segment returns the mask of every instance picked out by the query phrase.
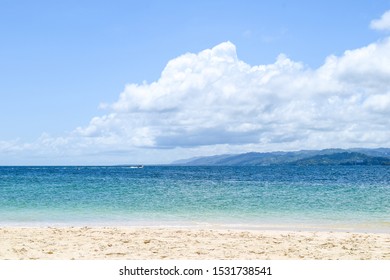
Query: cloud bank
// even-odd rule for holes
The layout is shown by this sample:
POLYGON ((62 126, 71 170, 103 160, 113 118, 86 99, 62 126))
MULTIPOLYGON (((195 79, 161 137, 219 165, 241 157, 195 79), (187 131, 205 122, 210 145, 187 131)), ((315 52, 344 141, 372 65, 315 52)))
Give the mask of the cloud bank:
MULTIPOLYGON (((71 133, 63 137, 51 137, 45 134, 34 143, 24 144, 19 142, 0 142, 0 151, 4 154, 30 153, 37 157, 49 153, 61 158, 90 157, 99 156, 103 161, 108 159, 141 162, 164 162, 188 156, 235 152, 256 151, 312 149, 335 147, 371 147, 390 146, 390 39, 386 38, 361 48, 347 51, 339 57, 331 55, 327 57, 323 65, 317 69, 310 69, 300 62, 293 61, 281 53, 273 64, 251 66, 238 58, 235 45, 230 42, 224 42, 214 47, 197 53, 187 53, 168 62, 159 79, 153 82, 127 85, 115 103, 102 105, 107 114, 93 118, 87 126, 77 128, 71 133)), ((385 13, 381 19, 372 23, 373 28, 387 28, 389 13, 385 13)))
POLYGON ((170 61, 163 71, 159 80, 153 83, 135 84, 127 85, 116 103, 106 106, 113 113, 100 117, 94 118, 87 127, 77 129, 76 133, 80 136, 109 141, 125 141, 130 147, 157 148, 195 147, 211 145, 242 145, 253 144, 263 148, 269 145, 281 148, 312 148, 324 146, 366 146, 387 145, 390 135, 386 128, 390 125, 386 117, 390 111, 390 41, 388 39, 359 49, 347 51, 341 57, 331 56, 327 58, 323 66, 315 70, 308 69, 301 63, 293 61, 284 55, 279 55, 274 64, 251 66, 237 58, 236 47, 230 42, 225 42, 196 54, 188 53, 170 61))

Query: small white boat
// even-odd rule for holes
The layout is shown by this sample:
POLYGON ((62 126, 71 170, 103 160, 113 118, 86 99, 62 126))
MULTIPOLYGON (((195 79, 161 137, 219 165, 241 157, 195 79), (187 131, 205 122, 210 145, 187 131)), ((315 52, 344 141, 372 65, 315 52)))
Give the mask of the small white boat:
POLYGON ((129 166, 129 168, 133 169, 137 169, 145 167, 142 165, 135 165, 133 166, 129 166))

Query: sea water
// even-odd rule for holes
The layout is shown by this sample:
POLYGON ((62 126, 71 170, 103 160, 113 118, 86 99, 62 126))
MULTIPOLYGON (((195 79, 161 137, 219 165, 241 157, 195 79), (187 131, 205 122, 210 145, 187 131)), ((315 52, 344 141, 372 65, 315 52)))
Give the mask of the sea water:
POLYGON ((142 168, 114 167, 78 167, 0 167, 0 226, 84 225, 115 226, 196 226, 255 228, 290 228, 390 232, 390 167, 386 166, 267 166, 245 167, 208 167, 146 166, 142 168))

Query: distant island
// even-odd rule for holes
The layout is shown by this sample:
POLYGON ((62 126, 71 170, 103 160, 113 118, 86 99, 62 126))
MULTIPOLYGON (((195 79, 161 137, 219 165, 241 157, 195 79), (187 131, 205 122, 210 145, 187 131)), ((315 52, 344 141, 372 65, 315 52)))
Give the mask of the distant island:
POLYGON ((313 150, 305 150, 286 152, 265 152, 267 153, 252 152, 240 154, 231 154, 200 157, 175 161, 171 163, 171 165, 194 166, 256 166, 279 165, 300 165, 304 166, 311 165, 390 165, 390 148, 379 148, 375 149, 361 148, 356 148, 354 149, 335 149, 313 150))

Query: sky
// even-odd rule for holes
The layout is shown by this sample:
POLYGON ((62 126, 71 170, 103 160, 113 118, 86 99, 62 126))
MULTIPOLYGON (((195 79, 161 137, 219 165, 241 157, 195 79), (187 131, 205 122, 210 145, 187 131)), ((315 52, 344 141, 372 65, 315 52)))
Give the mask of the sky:
POLYGON ((390 0, 354 1, 281 1, 227 1, 146 1, 72 1, 42 1, 0 0, 0 165, 91 165, 168 163, 178 159, 218 154, 336 148, 369 147, 390 147, 390 0))

